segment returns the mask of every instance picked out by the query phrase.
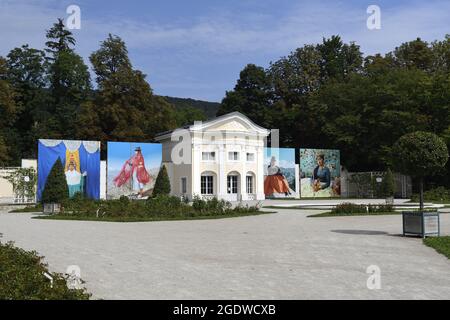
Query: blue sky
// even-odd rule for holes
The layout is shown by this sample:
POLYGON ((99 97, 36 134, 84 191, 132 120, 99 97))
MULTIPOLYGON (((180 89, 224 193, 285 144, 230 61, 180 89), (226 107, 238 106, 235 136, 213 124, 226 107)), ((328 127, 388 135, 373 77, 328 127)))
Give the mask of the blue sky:
POLYGON ((267 167, 270 163, 272 157, 273 155, 276 159, 278 167, 287 168, 294 168, 295 166, 295 149, 293 148, 265 148, 265 166, 267 167))
POLYGON ((134 154, 134 150, 137 146, 141 147, 143 157, 144 157, 145 166, 147 169, 158 168, 161 166, 162 156, 162 145, 157 143, 141 143, 119 142, 108 142, 108 171, 114 172, 116 171, 120 171, 124 163, 134 154))
POLYGON ((259 0, 216 0, 114 1, 0 0, 0 55, 6 55, 12 48, 27 43, 36 48, 43 48, 45 41, 45 32, 58 17, 67 18, 66 9, 68 5, 75 4, 81 7, 81 30, 73 31, 78 42, 76 49, 88 64, 88 57, 110 33, 120 35, 127 44, 134 67, 143 71, 156 94, 219 101, 223 98, 225 91, 233 88, 241 70, 247 63, 253 63, 266 67, 273 61, 302 45, 319 42, 324 38, 338 33, 346 42, 355 41, 365 54, 386 53, 401 43, 420 37, 428 41, 443 39, 446 33, 450 33, 450 0, 410 1, 325 1, 259 0), (366 26, 367 15, 366 10, 371 3, 381 7, 381 30, 368 30, 366 26))

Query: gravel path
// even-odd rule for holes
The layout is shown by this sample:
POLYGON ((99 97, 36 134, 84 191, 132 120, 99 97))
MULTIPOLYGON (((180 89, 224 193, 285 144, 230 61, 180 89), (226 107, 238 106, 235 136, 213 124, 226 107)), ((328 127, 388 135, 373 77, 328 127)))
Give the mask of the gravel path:
MULTIPOLYGON (((96 298, 113 299, 426 299, 450 299, 450 260, 423 245, 420 238, 401 237, 401 216, 306 218, 308 214, 321 212, 290 209, 281 209, 279 213, 217 220, 203 220, 131 223, 64 221, 31 219, 31 214, 0 213, 0 233, 4 233, 2 241, 13 240, 19 246, 28 250, 33 249, 45 257, 52 271, 65 272, 68 265, 78 265, 87 287, 96 298), (381 269, 381 290, 368 290, 366 283, 369 276, 365 268, 375 264, 381 269)), ((450 214, 442 214, 441 229, 443 234, 450 234, 450 214)))

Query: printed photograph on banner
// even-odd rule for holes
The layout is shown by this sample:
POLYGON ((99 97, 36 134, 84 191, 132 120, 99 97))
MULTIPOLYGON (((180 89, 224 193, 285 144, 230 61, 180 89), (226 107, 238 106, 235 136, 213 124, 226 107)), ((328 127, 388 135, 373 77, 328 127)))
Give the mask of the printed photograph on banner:
POLYGON ((73 197, 78 193, 88 198, 95 199, 99 199, 100 195, 100 141, 95 141, 66 140, 38 139, 38 180, 37 195, 38 201, 40 200, 49 174, 59 157, 63 166, 69 192, 69 197, 73 197))
POLYGON ((154 185, 162 163, 162 145, 158 143, 111 142, 108 142, 107 147, 107 199, 116 199, 125 196, 135 199, 146 199, 152 194, 154 185))
POLYGON ((296 197, 295 159, 295 149, 291 148, 265 148, 264 175, 264 191, 266 198, 271 198, 296 197))
POLYGON ((341 193, 340 168, 340 151, 331 149, 300 149, 300 184, 301 188, 300 195, 302 197, 339 197, 341 193))

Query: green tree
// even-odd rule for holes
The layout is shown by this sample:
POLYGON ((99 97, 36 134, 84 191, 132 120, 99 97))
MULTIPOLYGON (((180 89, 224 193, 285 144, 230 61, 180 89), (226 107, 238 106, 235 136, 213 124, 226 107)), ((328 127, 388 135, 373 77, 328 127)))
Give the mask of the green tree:
POLYGON ((7 165, 11 159, 10 158, 9 153, 9 149, 3 137, 0 134, 0 167, 3 167, 7 165))
POLYGON ((100 49, 94 52, 90 57, 96 77, 98 88, 95 98, 95 108, 98 115, 98 124, 107 138, 117 140, 130 140, 141 141, 152 139, 156 133, 174 128, 176 124, 176 117, 174 108, 164 98, 153 95, 150 85, 145 80, 145 76, 140 70, 134 70, 128 57, 128 52, 124 42, 118 37, 110 34, 106 40, 102 42, 100 49))
POLYGON ((48 71, 49 87, 52 99, 50 111, 51 115, 46 123, 46 130, 51 133, 54 138, 73 138, 76 134, 76 129, 74 125, 74 120, 80 109, 80 104, 86 100, 91 90, 90 77, 88 69, 83 60, 79 55, 75 53, 72 47, 76 42, 71 32, 65 28, 62 18, 58 20, 51 29, 48 30, 46 35, 48 40, 46 43, 46 52, 50 53, 47 58, 48 62, 48 71))
POLYGON ((11 144, 15 146, 15 151, 14 158, 36 158, 36 140, 45 133, 45 128, 42 128, 42 123, 46 121, 51 115, 47 108, 50 102, 48 91, 46 87, 46 71, 45 54, 43 51, 31 48, 27 44, 21 47, 12 49, 7 56, 7 79, 14 88, 16 93, 15 100, 16 105, 19 106, 18 111, 17 118, 14 123, 15 140, 11 144))
POLYGON ((393 54, 395 58, 395 62, 401 67, 410 68, 414 67, 423 70, 430 70, 432 66, 433 60, 433 53, 427 42, 423 41, 418 37, 416 40, 408 42, 402 44, 394 50, 393 54))
POLYGON ((171 186, 170 187, 170 182, 166 168, 164 165, 162 165, 157 177, 152 194, 153 198, 154 197, 158 195, 166 195, 170 194, 171 186))
POLYGON ((191 107, 185 107, 180 109, 176 109, 176 119, 177 127, 182 127, 182 126, 194 123, 196 121, 203 121, 207 120, 205 113, 201 110, 197 108, 191 107))
POLYGON ((50 59, 54 59, 58 54, 64 51, 72 51, 71 46, 75 45, 76 41, 71 32, 65 28, 63 19, 58 18, 56 23, 54 23, 52 27, 46 32, 46 37, 48 40, 46 43, 46 47, 45 51, 51 55, 50 59))
POLYGON ((339 36, 335 35, 328 39, 324 38, 322 44, 317 45, 317 48, 321 55, 322 60, 320 64, 322 83, 329 79, 336 79, 341 81, 351 74, 361 71, 363 59, 359 46, 352 42, 349 44, 344 44, 339 36))
POLYGON ((433 41, 431 45, 432 55, 433 53, 432 71, 436 73, 441 73, 449 75, 450 71, 450 34, 447 34, 444 40, 440 41, 433 41))
POLYGON ((217 113, 217 115, 222 115, 234 111, 238 111, 246 115, 258 124, 264 125, 266 112, 269 106, 270 80, 263 68, 253 64, 249 64, 240 72, 240 76, 233 91, 227 91, 225 96, 217 113))
POLYGON ((444 141, 433 133, 419 131, 403 135, 394 145, 392 151, 392 164, 400 172, 410 175, 419 179, 420 187, 420 210, 423 211, 423 182, 426 177, 436 174, 438 171, 443 169, 448 160, 448 150, 444 141))
MULTIPOLYGON (((280 137, 286 146, 309 146, 313 140, 318 140, 313 136, 317 131, 317 126, 320 126, 321 111, 321 105, 310 105, 310 97, 314 95, 316 91, 320 86, 322 81, 321 76, 321 64, 322 58, 317 46, 311 45, 306 45, 297 49, 289 55, 271 63, 268 73, 272 85, 270 98, 273 102, 266 114, 267 119, 265 123, 267 127, 276 128, 283 124, 283 129, 280 137), (311 108, 315 109, 316 113, 312 112, 311 108)), ((320 140, 322 144, 323 139, 320 140)))
POLYGON ((17 118, 18 108, 15 101, 16 93, 11 84, 6 80, 8 71, 6 60, 0 56, 0 164, 5 165, 11 163, 12 158, 15 150, 11 150, 10 146, 15 145, 13 143, 17 136, 16 132, 14 129, 14 124, 17 118))
POLYGON ((41 202, 44 203, 61 203, 69 198, 69 192, 67 183, 62 162, 60 158, 58 158, 51 170, 47 178, 44 189, 42 193, 41 202))

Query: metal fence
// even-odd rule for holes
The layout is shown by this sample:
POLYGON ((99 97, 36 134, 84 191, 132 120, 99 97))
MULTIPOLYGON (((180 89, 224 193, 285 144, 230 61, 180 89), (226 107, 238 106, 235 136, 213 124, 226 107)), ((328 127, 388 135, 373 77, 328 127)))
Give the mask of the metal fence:
MULTIPOLYGON (((348 172, 344 170, 341 174, 341 196, 348 198, 380 198, 379 190, 381 187, 381 179, 377 183, 377 178, 382 178, 385 174, 385 172, 376 171, 368 172, 348 172)), ((396 198, 409 198, 412 194, 412 181, 410 176, 397 173, 393 173, 395 186, 395 192, 394 194, 396 198)))

